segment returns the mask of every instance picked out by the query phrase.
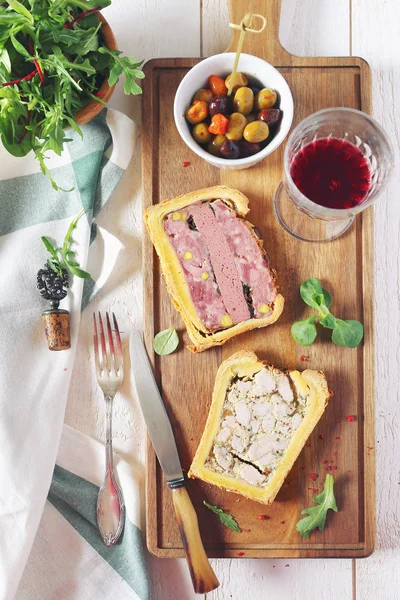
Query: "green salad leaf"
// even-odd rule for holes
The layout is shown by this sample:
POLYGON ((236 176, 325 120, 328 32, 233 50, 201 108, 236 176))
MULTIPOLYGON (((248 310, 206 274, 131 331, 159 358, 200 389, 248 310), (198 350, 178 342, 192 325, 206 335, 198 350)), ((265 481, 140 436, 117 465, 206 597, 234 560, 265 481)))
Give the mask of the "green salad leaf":
POLYGON ((317 335, 317 330, 315 324, 316 317, 311 317, 308 319, 296 322, 292 326, 291 331, 292 335, 297 342, 303 346, 307 346, 311 345, 314 341, 317 335))
POLYGON ((104 101, 98 94, 102 83, 106 78, 110 85, 115 85, 121 76, 125 77, 124 88, 125 94, 141 94, 141 89, 136 80, 144 78, 141 68, 142 63, 133 58, 122 56, 120 51, 108 49, 101 35, 101 25, 96 13, 110 4, 112 0, 11 0, 0 5, 0 138, 4 146, 11 155, 22 157, 33 151, 40 164, 41 171, 48 176, 54 189, 60 189, 50 175, 46 162, 47 153, 51 150, 60 155, 66 142, 70 141, 66 127, 70 127, 82 136, 81 130, 75 120, 75 113, 94 100, 104 106, 104 101))
POLYGON ((331 338, 336 345, 352 348, 356 347, 362 340, 364 333, 363 325, 359 321, 351 320, 343 320, 335 317, 330 311, 330 307, 332 303, 332 298, 328 291, 322 288, 320 281, 314 277, 303 282, 300 287, 300 295, 304 302, 311 307, 317 310, 318 314, 303 320, 293 323, 291 330, 292 336, 296 342, 303 346, 309 346, 314 342, 317 335, 316 323, 320 323, 324 327, 333 330, 331 338))
POLYGON ((336 322, 334 330, 332 334, 332 341, 337 345, 342 346, 346 346, 352 348, 356 347, 361 341, 364 333, 363 326, 360 322, 353 320, 346 320, 336 319, 336 322))
POLYGON ((308 515, 299 521, 296 526, 296 531, 298 531, 303 538, 307 539, 313 530, 317 528, 322 532, 324 529, 328 510, 332 510, 338 512, 336 501, 334 494, 334 482, 333 477, 327 473, 323 491, 323 492, 312 499, 318 505, 304 509, 301 514, 308 515))
POLYGON ((167 355, 175 351, 179 344, 179 338, 177 333, 175 329, 171 327, 156 334, 153 341, 153 347, 155 352, 159 355, 167 355))
POLYGON ((232 515, 223 511, 222 509, 216 506, 212 505, 205 501, 202 503, 209 509, 216 514, 217 514, 222 524, 227 527, 238 533, 241 533, 241 530, 238 524, 232 515))

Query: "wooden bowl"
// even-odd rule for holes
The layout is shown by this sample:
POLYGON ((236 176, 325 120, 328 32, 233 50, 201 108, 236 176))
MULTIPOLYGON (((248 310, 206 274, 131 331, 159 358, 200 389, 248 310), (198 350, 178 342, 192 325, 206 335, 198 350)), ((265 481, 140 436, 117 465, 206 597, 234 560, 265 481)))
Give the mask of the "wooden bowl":
MULTIPOLYGON (((93 100, 87 105, 78 111, 75 115, 75 120, 79 125, 83 125, 89 122, 103 110, 104 106, 100 103, 93 100)), ((114 50, 118 49, 116 40, 113 32, 107 21, 100 12, 97 16, 102 23, 101 34, 106 45, 109 49, 114 50)), ((99 97, 105 102, 108 102, 114 92, 115 86, 109 86, 107 77, 105 78, 98 92, 99 97)))

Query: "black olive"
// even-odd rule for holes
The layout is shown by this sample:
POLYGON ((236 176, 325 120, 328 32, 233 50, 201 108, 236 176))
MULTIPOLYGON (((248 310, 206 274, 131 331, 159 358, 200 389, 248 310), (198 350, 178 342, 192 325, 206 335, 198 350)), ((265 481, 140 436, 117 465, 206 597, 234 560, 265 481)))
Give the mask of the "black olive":
POLYGON ((251 156, 259 152, 260 150, 260 144, 258 143, 247 142, 246 140, 242 139, 238 144, 239 147, 240 157, 243 158, 251 156))
POLYGON ((229 159, 235 159, 239 157, 239 146, 230 140, 225 140, 222 144, 220 148, 220 152, 223 157, 229 159))
POLYGON ((227 96, 214 96, 209 104, 209 113, 211 117, 215 116, 217 114, 222 114, 227 117, 229 116, 229 100, 227 96))

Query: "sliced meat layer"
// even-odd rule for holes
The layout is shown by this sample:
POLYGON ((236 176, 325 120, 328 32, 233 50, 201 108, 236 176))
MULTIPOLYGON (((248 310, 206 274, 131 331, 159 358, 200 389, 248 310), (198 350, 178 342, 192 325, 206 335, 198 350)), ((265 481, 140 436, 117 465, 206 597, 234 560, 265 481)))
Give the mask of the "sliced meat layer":
POLYGON ((183 212, 175 212, 168 215, 164 222, 164 229, 168 236, 182 267, 190 292, 193 303, 200 319, 208 330, 213 331, 222 327, 221 322, 226 313, 226 309, 214 277, 209 254, 200 232, 190 228, 187 221, 187 215, 183 212))
POLYGON ((231 252, 234 257, 236 267, 243 284, 249 287, 251 299, 255 312, 255 317, 262 317, 269 312, 267 307, 271 307, 277 294, 275 282, 268 265, 266 257, 262 252, 250 230, 247 222, 238 217, 236 213, 220 200, 216 200, 211 204, 217 220, 224 232, 225 237, 231 252))
POLYGON ((254 236, 252 226, 221 200, 195 203, 181 211, 172 212, 164 219, 164 229, 168 236, 182 267, 195 309, 206 329, 210 332, 228 327, 247 320, 252 317, 259 318, 265 317, 273 308, 273 304, 277 294, 274 278, 268 266, 268 261, 254 236))
POLYGON ((247 320, 250 316, 249 309, 243 294, 243 286, 236 267, 234 258, 226 238, 226 233, 219 224, 209 203, 204 203, 193 205, 189 210, 196 226, 202 235, 209 253, 215 277, 221 292, 222 298, 228 313, 234 324, 247 320))

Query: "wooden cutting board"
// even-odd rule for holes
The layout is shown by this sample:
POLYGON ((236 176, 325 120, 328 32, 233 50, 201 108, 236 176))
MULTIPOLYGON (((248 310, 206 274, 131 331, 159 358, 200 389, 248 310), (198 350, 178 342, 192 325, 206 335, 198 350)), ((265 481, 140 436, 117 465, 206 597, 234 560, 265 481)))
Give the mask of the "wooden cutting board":
MULTIPOLYGON (((241 190, 251 200, 249 220, 261 230, 271 264, 278 271, 278 283, 286 301, 284 311, 277 324, 238 336, 223 346, 194 355, 184 347, 189 341, 180 316, 172 306, 161 275, 159 263, 147 234, 143 233, 145 341, 175 434, 183 469, 188 470, 201 436, 209 409, 214 381, 219 364, 237 350, 247 347, 274 364, 297 369, 313 368, 325 371, 334 396, 273 504, 266 506, 196 481, 188 481, 188 490, 198 514, 200 527, 207 553, 212 557, 296 557, 364 557, 372 552, 375 538, 374 474, 373 239, 373 212, 371 208, 359 215, 348 232, 337 240, 326 244, 313 244, 297 241, 279 226, 273 214, 272 197, 281 177, 284 145, 252 169, 227 172, 210 166, 189 150, 178 134, 173 119, 173 104, 175 92, 182 78, 199 59, 155 59, 146 64, 144 85, 142 137, 144 208, 183 193, 210 186, 224 184, 241 190), (290 334, 291 324, 309 314, 299 295, 301 281, 316 276, 333 296, 332 312, 344 318, 361 320, 365 327, 364 344, 355 349, 333 346, 327 330, 321 331, 316 343, 307 349, 296 345, 290 334), (314 494, 321 491, 328 465, 332 466, 339 514, 329 514, 324 532, 314 532, 308 540, 303 540, 295 530, 302 509, 311 505, 314 494), (182 341, 178 351, 164 358, 153 354, 152 345, 154 333, 172 326, 178 329, 182 341), (221 507, 236 518, 242 530, 240 535, 221 525, 217 517, 202 505, 204 500, 221 507), (315 481, 309 477, 311 473, 319 474, 315 481), (353 423, 347 420, 348 415, 355 415, 353 423)), ((266 32, 258 35, 247 35, 243 51, 260 57, 275 65, 286 79, 293 93, 295 108, 294 125, 314 111, 331 106, 347 106, 369 112, 371 108, 370 69, 361 58, 300 58, 289 54, 279 43, 280 0, 230 0, 231 22, 239 23, 246 12, 264 14, 268 20, 266 32)), ((147 473, 147 543, 150 551, 160 557, 179 557, 184 555, 169 491, 153 451, 149 445, 147 473)), ((234 31, 230 52, 236 49, 237 35, 234 31)))

